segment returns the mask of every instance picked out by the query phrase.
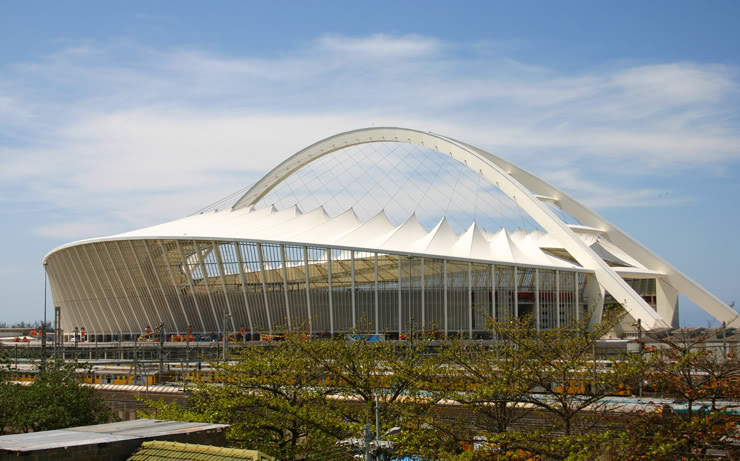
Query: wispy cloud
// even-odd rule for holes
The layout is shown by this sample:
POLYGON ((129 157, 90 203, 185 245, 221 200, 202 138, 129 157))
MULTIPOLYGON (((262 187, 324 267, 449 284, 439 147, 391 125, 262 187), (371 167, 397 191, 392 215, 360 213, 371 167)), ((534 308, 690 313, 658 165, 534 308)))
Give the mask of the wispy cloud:
POLYGON ((232 56, 201 49, 153 49, 134 42, 81 43, 47 56, 0 68, 0 184, 17 189, 20 195, 87 216, 84 227, 59 223, 43 233, 89 236, 98 222, 119 231, 183 215, 251 182, 286 157, 312 142, 340 131, 373 125, 400 125, 435 131, 476 144, 543 174, 593 207, 665 205, 664 192, 679 201, 690 198, 652 187, 632 188, 583 180, 590 175, 630 173, 651 174, 700 168, 713 171, 740 160, 740 137, 737 133, 738 73, 735 67, 684 62, 631 65, 606 63, 596 69, 566 74, 507 55, 507 47, 445 42, 432 37, 379 35, 355 37, 328 35, 274 57, 232 56), (579 164, 577 172, 568 165, 579 164))
POLYGON ((414 58, 427 56, 439 53, 445 48, 443 42, 434 38, 415 35, 393 36, 385 34, 375 34, 364 37, 349 37, 338 35, 326 35, 318 40, 319 47, 332 52, 347 54, 360 59, 377 58, 414 58))

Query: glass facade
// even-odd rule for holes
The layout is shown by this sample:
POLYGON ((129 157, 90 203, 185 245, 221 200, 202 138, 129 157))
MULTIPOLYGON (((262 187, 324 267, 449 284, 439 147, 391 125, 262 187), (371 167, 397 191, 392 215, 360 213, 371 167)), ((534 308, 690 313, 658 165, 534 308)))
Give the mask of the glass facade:
POLYGON ((273 333, 289 328, 298 328, 316 336, 333 336, 355 329, 402 339, 422 331, 468 338, 486 337, 487 319, 530 314, 536 317, 538 329, 553 328, 574 319, 582 313, 583 272, 494 264, 452 259, 292 244, 193 240, 116 240, 76 245, 50 254, 47 267, 54 303, 62 308, 62 326, 65 332, 84 327, 88 333, 106 340, 137 336, 146 329, 163 325, 169 334, 221 332, 224 326, 230 331, 273 333))

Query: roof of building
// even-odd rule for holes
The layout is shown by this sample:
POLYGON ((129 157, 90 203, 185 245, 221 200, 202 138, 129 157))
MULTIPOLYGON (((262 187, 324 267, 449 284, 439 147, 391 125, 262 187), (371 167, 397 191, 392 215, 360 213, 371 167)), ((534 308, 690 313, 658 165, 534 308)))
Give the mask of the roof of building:
MULTIPOLYGON (((324 245, 373 251, 384 250, 391 252, 491 261, 500 263, 578 269, 579 265, 556 256, 545 250, 563 247, 552 236, 539 230, 528 232, 521 230, 511 232, 505 229, 489 232, 474 222, 460 235, 456 234, 444 216, 432 230, 426 231, 413 213, 402 225, 394 226, 383 211, 365 221, 361 221, 352 209, 332 217, 321 207, 304 213, 297 205, 280 211, 269 205, 263 208, 222 209, 195 215, 150 227, 90 241, 147 238, 183 238, 232 239, 256 241, 324 245)), ((618 248, 592 234, 582 232, 577 235, 588 245, 598 250, 600 256, 613 264, 638 271, 643 275, 657 273, 647 269, 618 248)), ((349 259, 349 253, 338 255, 338 259, 349 259)))
POLYGON ((154 461, 177 460, 210 461, 235 461, 239 460, 260 461, 273 461, 274 458, 255 450, 238 449, 195 444, 161 441, 149 441, 142 444, 140 448, 135 451, 132 456, 127 459, 130 461, 154 461))
POLYGON ((0 436, 0 452, 26 452, 74 446, 115 442, 127 440, 160 437, 178 434, 217 430, 222 431, 229 425, 192 422, 184 422, 146 419, 139 419, 130 421, 70 428, 57 430, 0 436))

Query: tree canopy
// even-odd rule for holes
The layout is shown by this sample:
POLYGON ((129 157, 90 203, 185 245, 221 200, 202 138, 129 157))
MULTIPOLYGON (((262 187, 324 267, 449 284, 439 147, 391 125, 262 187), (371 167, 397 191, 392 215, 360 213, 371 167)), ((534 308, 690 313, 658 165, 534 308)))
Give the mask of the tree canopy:
POLYGON ((73 362, 65 363, 52 361, 47 366, 47 370, 39 375, 38 379, 29 385, 23 385, 7 381, 0 383, 0 434, 5 433, 33 432, 111 422, 115 416, 94 388, 81 385, 78 372, 78 364, 73 362))
POLYGON ((711 389, 696 390, 695 399, 737 397, 737 375, 732 372, 734 356, 693 355, 696 347, 684 349, 668 346, 664 352, 648 349, 645 354, 627 353, 606 361, 597 361, 595 345, 619 318, 609 313, 601 324, 589 326, 588 318, 559 328, 538 331, 530 317, 490 322, 495 341, 438 340, 422 336, 405 341, 368 342, 339 339, 310 340, 298 332, 287 332, 282 340, 266 346, 236 346, 227 362, 216 362, 218 383, 199 382, 186 409, 162 402, 152 402, 151 416, 232 424, 227 436, 233 444, 260 450, 282 459, 338 459, 349 454, 338 447, 345 441, 360 439, 365 423, 375 428, 375 401, 380 402, 381 432, 395 426, 401 430, 387 439, 393 441, 395 453, 442 459, 505 459, 509 460, 606 459, 670 459, 677 455, 693 460, 714 449, 732 457, 737 434, 736 417, 713 404, 700 413, 643 412, 623 408, 614 396, 628 394, 644 379, 673 399, 687 395, 680 383, 692 374, 711 389))

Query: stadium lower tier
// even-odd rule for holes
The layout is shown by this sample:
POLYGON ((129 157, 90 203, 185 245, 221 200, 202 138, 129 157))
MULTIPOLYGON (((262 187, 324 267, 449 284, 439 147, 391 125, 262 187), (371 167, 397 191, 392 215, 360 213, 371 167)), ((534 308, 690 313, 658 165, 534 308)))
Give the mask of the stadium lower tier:
POLYGON ((84 327, 91 341, 129 340, 147 330, 163 326, 168 334, 205 333, 243 330, 258 333, 275 333, 287 328, 298 328, 317 336, 332 336, 355 330, 398 337, 423 330, 475 339, 490 331, 486 320, 532 314, 540 329, 552 328, 578 319, 587 311, 589 286, 596 279, 586 271, 532 267, 420 255, 381 253, 354 249, 243 241, 163 239, 85 241, 53 252, 46 262, 55 307, 60 307, 62 329, 65 335, 84 327))

